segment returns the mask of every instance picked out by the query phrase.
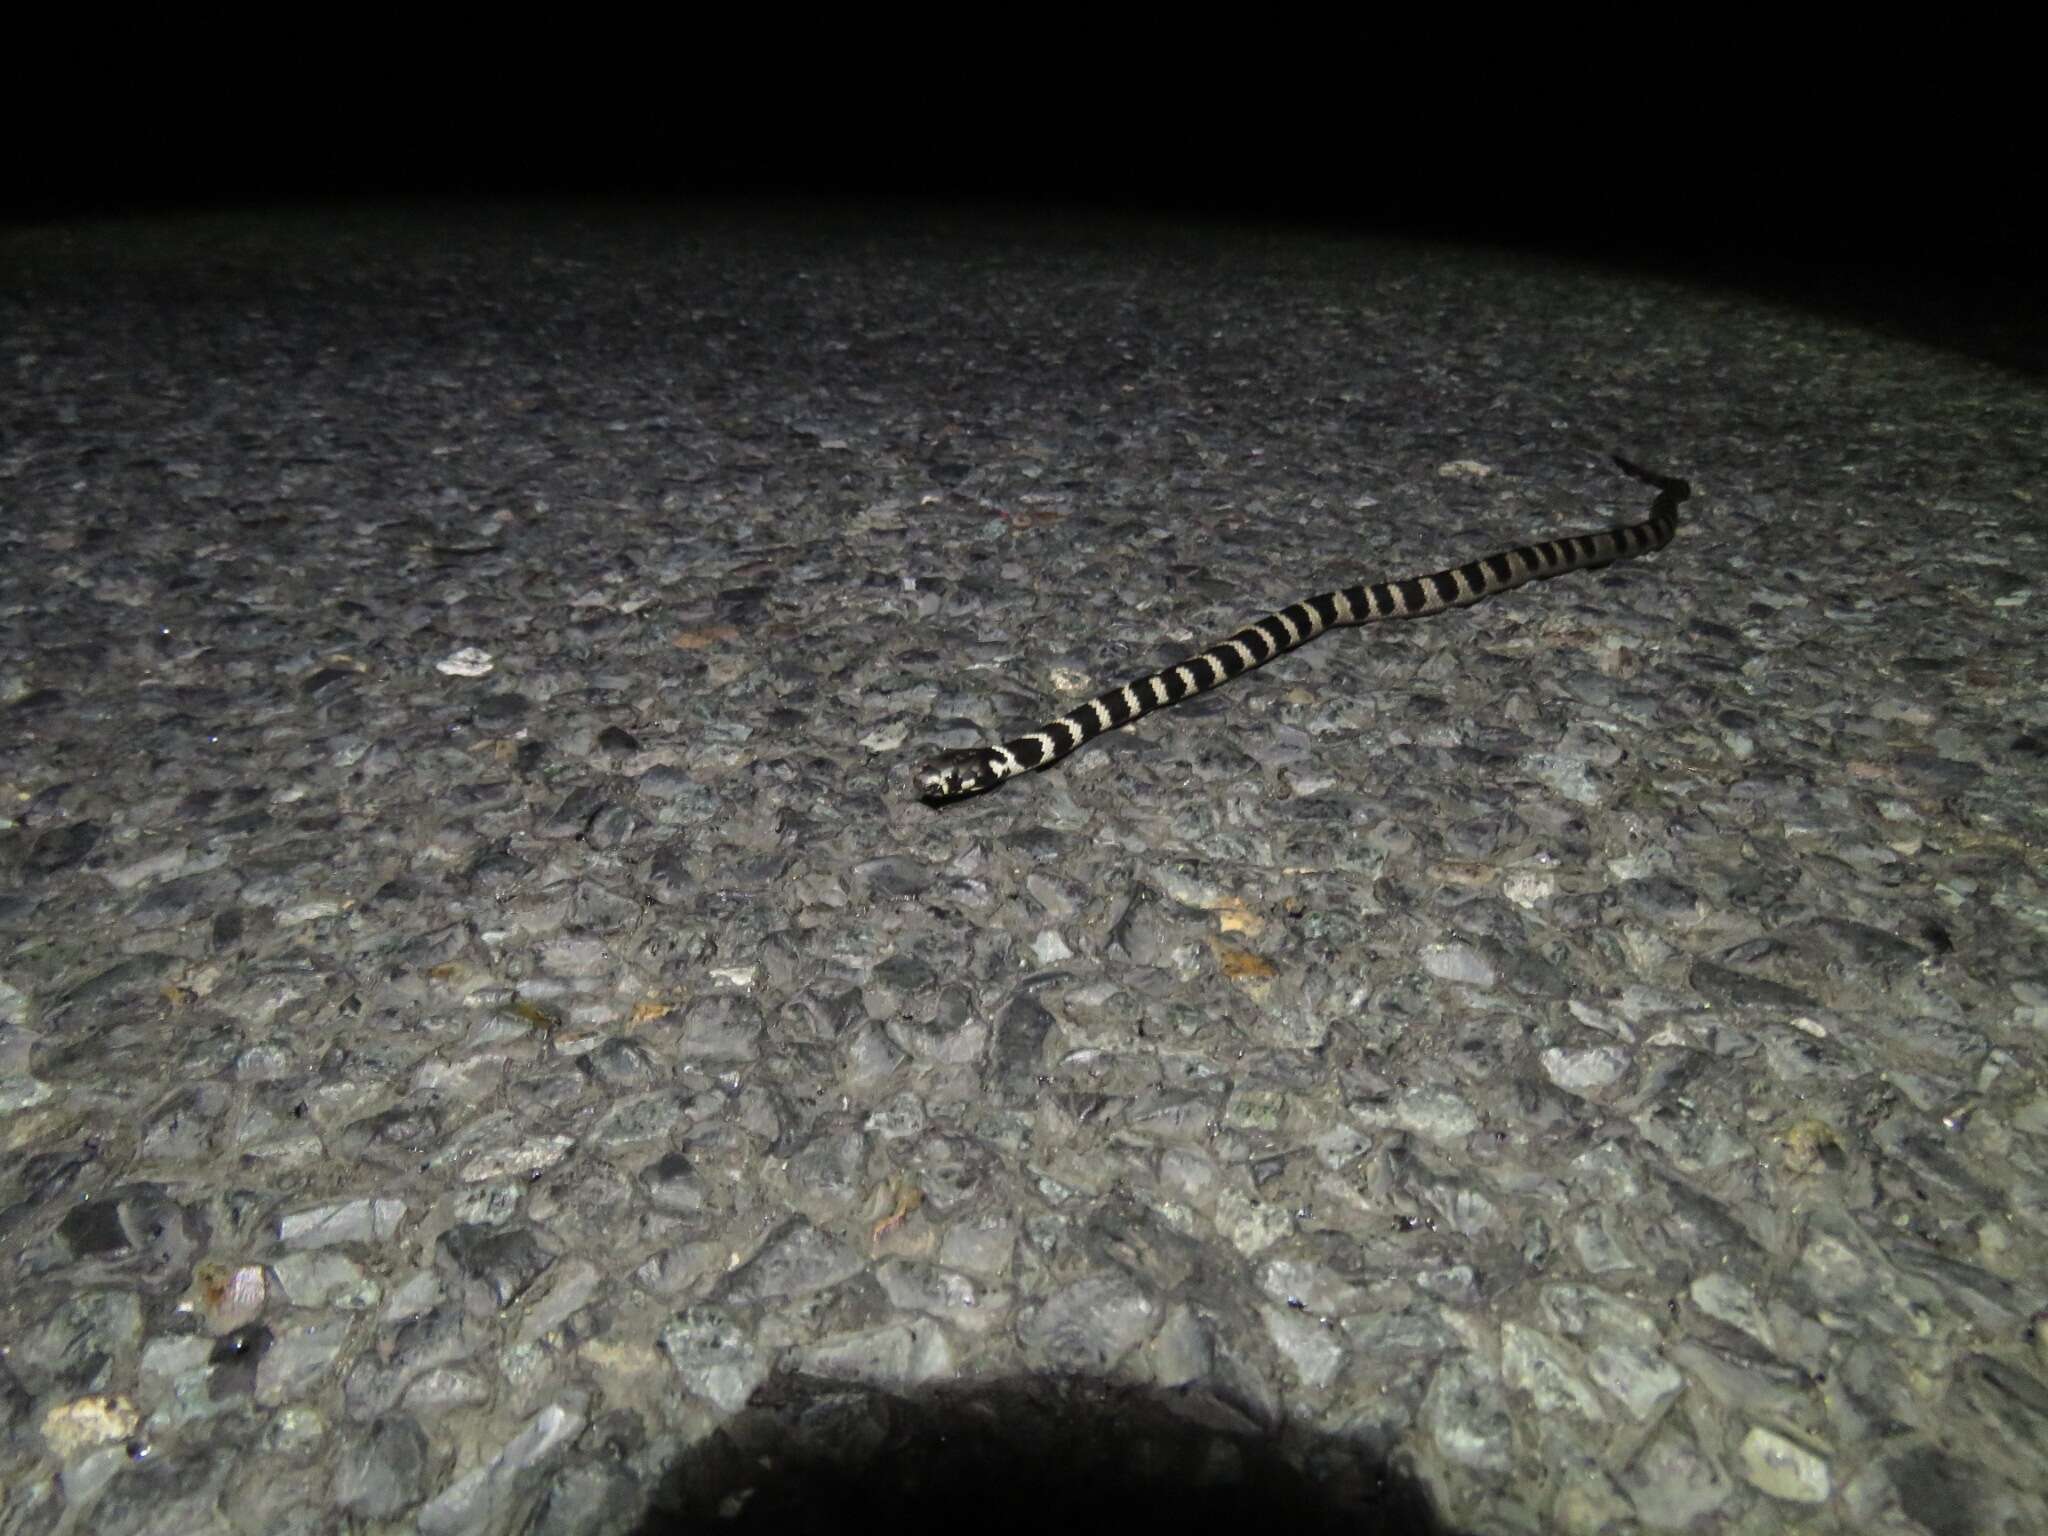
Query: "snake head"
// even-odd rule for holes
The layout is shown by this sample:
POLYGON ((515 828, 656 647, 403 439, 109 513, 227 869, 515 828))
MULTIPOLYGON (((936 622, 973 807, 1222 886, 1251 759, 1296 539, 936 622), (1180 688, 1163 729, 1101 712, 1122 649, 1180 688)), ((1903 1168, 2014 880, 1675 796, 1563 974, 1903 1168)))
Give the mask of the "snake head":
POLYGON ((985 748, 943 750, 922 763, 915 773, 920 796, 927 803, 936 806, 982 793, 995 787, 1003 778, 997 767, 997 753, 985 748))

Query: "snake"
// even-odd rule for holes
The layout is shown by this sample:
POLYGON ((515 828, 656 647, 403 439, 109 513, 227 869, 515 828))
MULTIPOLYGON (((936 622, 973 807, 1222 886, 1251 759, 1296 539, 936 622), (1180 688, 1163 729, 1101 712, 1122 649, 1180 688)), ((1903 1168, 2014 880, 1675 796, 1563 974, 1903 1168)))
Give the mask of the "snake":
POLYGON ((1433 573, 1349 587, 1300 600, 1258 619, 1190 658, 1101 694, 1022 736, 1003 742, 937 752, 922 762, 914 774, 920 798, 935 808, 984 794, 1011 778, 1052 766, 1098 735, 1208 691, 1307 644, 1329 630, 1391 620, 1420 618, 1471 605, 1534 582, 1592 570, 1662 550, 1675 535, 1679 506, 1692 495, 1688 481, 1650 471, 1617 454, 1611 458, 1623 473, 1657 489, 1646 520, 1590 533, 1573 534, 1488 555, 1433 573))

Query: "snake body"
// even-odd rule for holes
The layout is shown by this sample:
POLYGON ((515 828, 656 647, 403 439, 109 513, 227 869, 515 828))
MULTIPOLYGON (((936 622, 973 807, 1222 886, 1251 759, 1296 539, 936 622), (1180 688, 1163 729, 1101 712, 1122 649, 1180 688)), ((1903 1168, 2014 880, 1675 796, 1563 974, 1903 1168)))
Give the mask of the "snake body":
POLYGON ((1686 480, 1657 474, 1616 455, 1613 460, 1623 472, 1658 489, 1650 514, 1643 522, 1554 539, 1482 557, 1451 569, 1369 585, 1363 584, 1304 599, 1257 620, 1191 658, 1100 695, 1027 734, 1002 743, 939 752, 921 764, 915 777, 921 798, 936 807, 985 793, 1009 778, 1052 765, 1098 735, 1195 696, 1311 642, 1327 630, 1395 619, 1418 618, 1473 604, 1527 584, 1634 558, 1663 549, 1675 534, 1679 506, 1692 494, 1686 480))

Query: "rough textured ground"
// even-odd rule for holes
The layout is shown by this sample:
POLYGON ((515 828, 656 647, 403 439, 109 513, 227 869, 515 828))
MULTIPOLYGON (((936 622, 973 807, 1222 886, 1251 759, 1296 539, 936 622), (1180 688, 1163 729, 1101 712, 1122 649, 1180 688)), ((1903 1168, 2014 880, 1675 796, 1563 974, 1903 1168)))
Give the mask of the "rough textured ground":
POLYGON ((23 232, 0 252, 0 1532, 616 1532, 713 1512, 763 1530, 925 1510, 957 1529, 1082 1509, 1415 1526, 1415 1490, 1458 1531, 1839 1530, 1942 1536, 2047 1530, 2048 992, 2043 387, 1918 342, 1670 280, 1455 250, 1147 230, 361 215, 23 232), (1668 551, 1427 622, 1342 634, 971 804, 933 813, 909 794, 917 755, 1037 722, 1297 596, 1643 516, 1649 494, 1604 464, 1613 448, 1696 485, 1668 551))

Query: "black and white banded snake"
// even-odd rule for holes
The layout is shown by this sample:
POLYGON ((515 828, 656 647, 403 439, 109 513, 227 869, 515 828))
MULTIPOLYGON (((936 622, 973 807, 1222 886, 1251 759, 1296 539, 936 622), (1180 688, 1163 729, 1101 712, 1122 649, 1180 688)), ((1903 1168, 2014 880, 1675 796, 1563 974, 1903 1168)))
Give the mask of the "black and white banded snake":
POLYGON ((987 792, 1009 778, 1052 765, 1102 733, 1209 690, 1309 643, 1330 629, 1396 619, 1418 618, 1473 604, 1527 584, 1634 558, 1663 549, 1675 534, 1679 507, 1692 493, 1686 480, 1657 474, 1615 454, 1614 462, 1623 472, 1658 489, 1651 511, 1643 522, 1549 540, 1485 556, 1444 571, 1334 591, 1295 602, 1248 625, 1192 657, 1087 701, 1030 733, 1003 743, 942 751, 924 761, 915 773, 919 794, 929 805, 944 805, 987 792))

